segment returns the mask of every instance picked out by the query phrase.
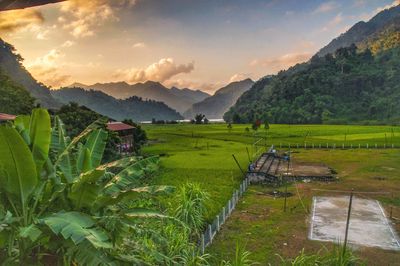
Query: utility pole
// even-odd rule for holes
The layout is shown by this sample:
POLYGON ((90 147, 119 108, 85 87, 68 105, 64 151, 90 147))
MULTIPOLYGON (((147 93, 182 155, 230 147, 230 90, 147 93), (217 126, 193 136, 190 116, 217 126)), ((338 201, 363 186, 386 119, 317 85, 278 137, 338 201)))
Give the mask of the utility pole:
POLYGON ((345 237, 343 248, 343 256, 344 256, 346 251, 348 238, 348 233, 350 220, 352 204, 353 196, 354 189, 351 190, 351 191, 349 203, 348 210, 347 219, 346 224, 345 237))

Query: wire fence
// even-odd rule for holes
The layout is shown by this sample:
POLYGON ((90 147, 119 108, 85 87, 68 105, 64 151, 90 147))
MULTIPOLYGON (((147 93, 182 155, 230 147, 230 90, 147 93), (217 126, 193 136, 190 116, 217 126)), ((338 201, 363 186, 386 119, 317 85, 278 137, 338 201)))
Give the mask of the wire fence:
POLYGON ((250 183, 250 179, 246 177, 240 185, 239 189, 234 191, 231 198, 221 210, 219 214, 215 218, 212 223, 207 225, 205 232, 201 236, 199 245, 202 253, 204 253, 206 247, 211 244, 214 238, 232 212, 235 208, 240 198, 247 189, 250 183))
POLYGON ((313 143, 279 143, 279 145, 275 145, 275 147, 284 148, 311 149, 391 149, 400 148, 400 146, 399 145, 391 144, 379 144, 375 143, 371 144, 367 143, 360 144, 346 143, 317 143, 319 144, 313 143))

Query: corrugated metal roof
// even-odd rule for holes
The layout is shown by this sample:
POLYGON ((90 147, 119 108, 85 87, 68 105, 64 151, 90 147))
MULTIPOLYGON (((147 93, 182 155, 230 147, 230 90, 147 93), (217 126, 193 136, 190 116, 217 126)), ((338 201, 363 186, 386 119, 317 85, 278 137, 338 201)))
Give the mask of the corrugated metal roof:
POLYGON ((113 131, 119 131, 133 129, 134 127, 130 125, 120 122, 110 122, 108 123, 107 124, 107 129, 113 131))
POLYGON ((11 120, 13 120, 17 117, 14 115, 7 114, 3 113, 0 113, 0 121, 11 120))

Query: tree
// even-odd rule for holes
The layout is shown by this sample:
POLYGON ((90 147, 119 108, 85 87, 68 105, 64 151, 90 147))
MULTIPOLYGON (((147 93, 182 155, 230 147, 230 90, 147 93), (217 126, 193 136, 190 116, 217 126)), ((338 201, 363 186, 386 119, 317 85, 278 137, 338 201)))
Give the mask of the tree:
POLYGON ((2 227, 0 234, 0 256, 5 264, 43 264, 39 262, 45 256, 55 264, 68 264, 95 265, 120 261, 133 264, 135 260, 123 248, 128 237, 136 231, 134 225, 138 219, 164 217, 161 213, 153 210, 143 209, 141 204, 135 207, 131 199, 145 194, 150 196, 168 192, 172 188, 165 186, 150 186, 140 187, 139 179, 154 172, 158 159, 154 157, 144 159, 139 157, 129 157, 113 162, 101 165, 102 158, 107 138, 107 132, 103 128, 105 120, 101 119, 94 122, 72 140, 67 136, 61 119, 56 116, 53 129, 51 128, 50 117, 45 109, 34 109, 31 116, 18 116, 12 126, 0 125, 0 185, 0 195, 8 200, 0 201, 0 216, 2 227))
POLYGON ((203 122, 203 118, 204 120, 205 116, 204 114, 196 114, 194 120, 195 120, 195 124, 202 124, 203 122))
POLYGON ((5 113, 18 115, 19 114, 29 114, 35 106, 35 100, 26 89, 12 81, 8 76, 3 73, 0 68, 0 112, 5 113))

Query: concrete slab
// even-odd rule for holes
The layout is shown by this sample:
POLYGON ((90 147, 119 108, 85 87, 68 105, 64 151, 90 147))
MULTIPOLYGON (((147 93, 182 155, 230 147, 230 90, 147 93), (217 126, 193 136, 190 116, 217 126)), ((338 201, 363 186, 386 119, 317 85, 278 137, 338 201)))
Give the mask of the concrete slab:
MULTIPOLYGON (((349 228, 348 243, 355 245, 374 247, 390 250, 400 250, 400 244, 399 239, 395 231, 386 217, 382 208, 378 201, 369 199, 365 199, 353 197, 352 209, 349 228)), ((349 200, 349 196, 344 196, 340 197, 313 197, 313 210, 311 222, 309 238, 313 240, 336 242, 343 242, 345 235, 345 231, 347 215, 349 200)))

